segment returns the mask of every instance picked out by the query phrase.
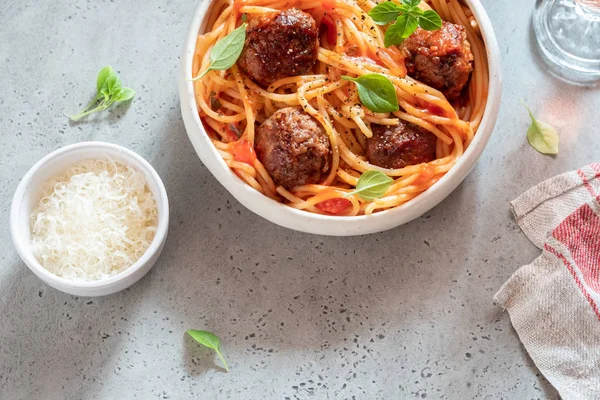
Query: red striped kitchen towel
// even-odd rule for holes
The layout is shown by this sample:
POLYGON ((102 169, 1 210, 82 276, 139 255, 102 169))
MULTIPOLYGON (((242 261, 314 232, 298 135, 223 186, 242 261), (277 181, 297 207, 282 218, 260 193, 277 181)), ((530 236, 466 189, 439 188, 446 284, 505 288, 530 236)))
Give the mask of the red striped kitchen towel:
POLYGON ((508 311, 513 325, 522 342, 539 369, 565 400, 600 399, 600 164, 592 164, 581 169, 552 178, 529 190, 511 203, 516 220, 529 239, 544 252, 532 263, 521 268, 505 283, 495 297, 496 302, 508 311))

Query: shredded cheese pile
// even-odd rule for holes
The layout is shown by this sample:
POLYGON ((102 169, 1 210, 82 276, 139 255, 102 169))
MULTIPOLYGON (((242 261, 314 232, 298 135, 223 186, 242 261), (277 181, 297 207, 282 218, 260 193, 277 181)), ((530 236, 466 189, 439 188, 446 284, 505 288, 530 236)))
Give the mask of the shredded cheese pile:
POLYGON ((148 248, 156 233, 158 214, 156 203, 143 174, 133 168, 106 159, 86 161, 71 167, 61 176, 54 179, 45 186, 39 205, 31 215, 31 224, 33 253, 44 268, 58 276, 73 280, 91 281, 104 279, 115 275, 134 264, 148 248))

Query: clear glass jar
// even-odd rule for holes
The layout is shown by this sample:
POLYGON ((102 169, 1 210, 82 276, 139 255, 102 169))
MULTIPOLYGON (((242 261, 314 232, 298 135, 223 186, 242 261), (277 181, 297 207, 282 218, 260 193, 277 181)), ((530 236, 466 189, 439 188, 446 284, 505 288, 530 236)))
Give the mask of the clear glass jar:
POLYGON ((569 82, 581 85, 591 85, 600 84, 600 0, 537 0, 533 18, 533 25, 540 53, 549 66, 552 73, 569 82))

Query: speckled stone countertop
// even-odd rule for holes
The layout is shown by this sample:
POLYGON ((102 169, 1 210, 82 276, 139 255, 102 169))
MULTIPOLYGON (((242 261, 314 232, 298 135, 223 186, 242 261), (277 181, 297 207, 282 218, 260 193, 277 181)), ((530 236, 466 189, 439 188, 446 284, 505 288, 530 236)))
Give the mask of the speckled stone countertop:
POLYGON ((554 399, 559 398, 527 356, 506 315, 492 300, 493 295, 517 268, 532 261, 539 253, 512 220, 508 202, 541 180, 600 159, 600 92, 566 86, 546 74, 533 53, 530 20, 533 2, 483 0, 498 33, 504 63, 505 89, 499 122, 487 148, 474 171, 454 193, 424 217, 385 233, 353 238, 321 237, 298 233, 273 225, 241 207, 216 181, 198 159, 186 135, 180 114, 176 78, 182 44, 196 1, 56 0, 4 0, 0 6, 0 149, 0 399, 411 399, 554 399), (171 199, 170 235, 160 260, 145 278, 125 292, 102 298, 77 298, 49 288, 26 268, 11 245, 7 214, 17 182, 40 157, 61 146, 85 140, 104 140, 130 147, 153 164, 163 179, 171 199), (73 112, 91 98, 97 71, 107 63, 116 67, 126 85, 138 89, 138 97, 128 110, 118 108, 81 124, 70 125, 62 112, 73 112), (529 119, 518 99, 525 99, 541 119, 554 124, 563 136, 558 157, 543 157, 528 146, 525 137, 529 119), (231 372, 220 370, 217 358, 183 334, 189 328, 212 330, 219 335, 231 372))

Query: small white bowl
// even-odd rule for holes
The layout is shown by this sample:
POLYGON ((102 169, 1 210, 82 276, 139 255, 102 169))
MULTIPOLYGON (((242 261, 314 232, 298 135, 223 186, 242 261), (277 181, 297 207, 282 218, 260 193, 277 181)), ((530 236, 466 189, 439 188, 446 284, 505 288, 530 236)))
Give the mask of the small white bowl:
POLYGON ((365 216, 348 217, 323 215, 295 209, 284 205, 265 196, 242 181, 226 164, 212 143, 201 122, 196 103, 191 70, 198 33, 205 30, 207 12, 212 2, 201 0, 191 22, 181 58, 179 76, 179 90, 182 114, 186 129, 191 142, 203 163, 223 186, 243 205, 255 213, 274 223, 295 230, 316 234, 339 236, 362 235, 391 229, 419 217, 445 199, 468 175, 481 155, 493 131, 499 112, 502 88, 500 50, 493 27, 480 0, 463 0, 470 8, 479 24, 485 45, 488 59, 489 79, 488 99, 481 124, 470 146, 450 171, 428 190, 403 205, 384 211, 365 216))
POLYGON ((159 176, 150 164, 135 152, 115 144, 100 142, 83 142, 61 148, 44 157, 29 170, 18 186, 11 205, 10 226, 12 239, 18 253, 27 266, 42 280, 50 286, 65 293, 81 296, 101 296, 111 294, 127 288, 143 277, 156 262, 164 246, 167 236, 169 216, 168 197, 164 186, 159 176), (74 281, 57 276, 45 269, 34 256, 31 247, 30 218, 39 201, 40 189, 45 182, 63 172, 72 165, 85 160, 109 157, 114 160, 133 167, 144 174, 150 189, 156 200, 158 211, 158 224, 156 234, 149 247, 140 259, 127 269, 115 276, 97 281, 74 281))

